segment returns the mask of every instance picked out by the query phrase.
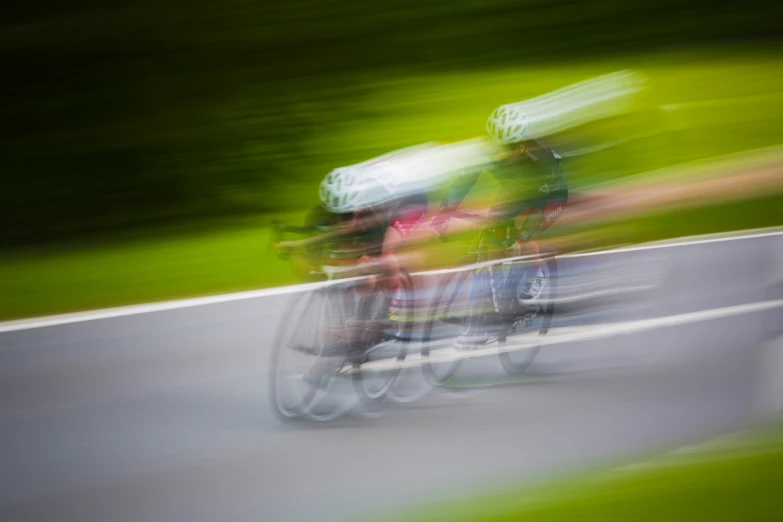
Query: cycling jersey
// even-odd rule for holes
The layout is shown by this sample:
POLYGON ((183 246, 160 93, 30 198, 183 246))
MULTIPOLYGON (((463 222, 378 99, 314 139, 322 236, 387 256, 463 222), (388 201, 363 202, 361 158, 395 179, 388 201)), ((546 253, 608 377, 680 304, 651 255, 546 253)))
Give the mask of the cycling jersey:
POLYGON ((329 250, 329 257, 333 259, 353 259, 366 255, 379 255, 382 250, 384 238, 388 228, 393 228, 399 232, 403 239, 407 238, 412 230, 421 224, 426 217, 428 209, 428 200, 426 194, 420 193, 403 197, 379 207, 346 216, 334 218, 344 220, 353 220, 361 225, 348 227, 350 231, 336 242, 329 250))
POLYGON ((525 241, 546 228, 559 217, 568 198, 568 188, 565 176, 560 164, 560 156, 537 140, 525 141, 525 148, 522 152, 518 149, 504 157, 491 163, 463 172, 448 192, 441 209, 448 212, 456 209, 475 183, 482 172, 488 171, 500 185, 496 199, 489 211, 489 218, 499 226, 506 226, 520 214, 527 214, 528 217, 520 233, 520 238, 525 241))

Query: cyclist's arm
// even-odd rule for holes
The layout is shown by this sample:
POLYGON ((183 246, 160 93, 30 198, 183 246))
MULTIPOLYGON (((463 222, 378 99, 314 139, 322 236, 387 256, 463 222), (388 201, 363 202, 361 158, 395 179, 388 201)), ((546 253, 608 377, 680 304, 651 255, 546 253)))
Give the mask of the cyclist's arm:
POLYGON ((346 234, 350 231, 347 226, 340 226, 332 230, 315 235, 311 237, 298 240, 288 241, 281 241, 276 245, 279 250, 295 250, 310 247, 330 240, 346 234))
POLYGON ((325 231, 311 237, 293 241, 285 241, 277 244, 278 248, 292 250, 307 248, 344 236, 348 236, 373 222, 373 216, 361 219, 353 219, 348 222, 334 226, 331 230, 325 231))
POLYGON ((481 173, 481 169, 472 169, 461 172, 457 179, 448 190, 440 207, 442 212, 452 212, 457 209, 467 194, 476 182, 481 173))
POLYGON ((399 230, 391 226, 386 229, 384 236, 381 256, 377 260, 379 271, 388 274, 395 274, 399 272, 400 268, 400 261, 399 256, 401 252, 401 248, 404 239, 399 230))

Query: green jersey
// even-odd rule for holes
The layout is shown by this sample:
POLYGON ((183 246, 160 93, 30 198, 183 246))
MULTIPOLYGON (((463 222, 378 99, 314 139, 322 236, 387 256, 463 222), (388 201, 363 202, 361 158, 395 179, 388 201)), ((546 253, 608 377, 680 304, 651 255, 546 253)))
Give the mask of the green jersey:
POLYGON ((554 199, 567 200, 568 188, 564 173, 560 165, 560 156, 537 141, 531 140, 526 142, 524 153, 517 150, 507 156, 485 165, 463 172, 450 189, 443 204, 443 210, 455 210, 475 183, 482 172, 488 171, 499 183, 498 200, 494 206, 508 208, 508 213, 517 214, 525 209, 532 210, 544 207, 548 201, 554 199))

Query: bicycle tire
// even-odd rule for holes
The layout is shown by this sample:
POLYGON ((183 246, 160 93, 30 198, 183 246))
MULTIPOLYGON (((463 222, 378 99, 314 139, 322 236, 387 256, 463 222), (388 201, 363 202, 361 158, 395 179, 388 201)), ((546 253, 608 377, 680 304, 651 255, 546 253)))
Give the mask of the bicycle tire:
MULTIPOLYGON (((375 301, 374 305, 380 305, 369 319, 371 324, 376 321, 385 321, 392 315, 392 321, 395 326, 394 332, 386 332, 388 338, 379 340, 371 338, 361 354, 353 362, 353 377, 354 387, 364 411, 360 413, 364 416, 376 413, 394 385, 401 372, 401 368, 393 368, 376 372, 362 368, 362 365, 373 360, 379 360, 378 356, 383 352, 379 359, 392 359, 400 363, 406 358, 411 342, 415 313, 413 280, 405 270, 401 270, 399 276, 400 285, 398 297, 403 300, 396 303, 394 295, 389 296, 387 290, 376 291, 372 296, 375 301), (369 385, 371 380, 379 381, 377 389, 370 389, 369 385), (393 312, 390 307, 397 308, 393 312)), ((373 333, 369 331, 369 335, 374 337, 373 333)))
MULTIPOLYGON (((425 375, 433 386, 445 386, 456 376, 465 361, 462 360, 440 363, 431 362, 431 348, 441 337, 450 338, 454 334, 446 334, 436 333, 437 339, 433 335, 436 323, 440 321, 455 326, 460 330, 464 329, 468 324, 462 320, 466 317, 463 312, 451 310, 455 303, 459 306, 464 303, 457 301, 469 278, 473 278, 473 284, 475 284, 475 271, 469 270, 448 274, 444 277, 442 282, 437 285, 435 293, 431 301, 430 316, 426 322, 422 336, 423 340, 421 354, 424 360, 423 369, 425 375)), ((469 320, 472 314, 468 314, 467 319, 469 320)))
MULTIPOLYGON (((540 337, 546 335, 549 329, 554 314, 557 294, 557 263, 555 257, 551 257, 541 260, 547 272, 547 293, 542 314, 542 322, 537 335, 540 337)), ((511 375, 518 375, 526 371, 534 361, 540 350, 540 346, 533 346, 533 347, 514 352, 500 352, 499 356, 501 364, 505 371, 511 375), (517 357, 522 354, 522 359, 517 357)))
MULTIPOLYGON (((312 310, 317 312, 315 329, 316 337, 323 315, 323 306, 328 295, 328 288, 321 288, 309 293, 302 293, 293 297, 284 311, 283 318, 278 327, 274 340, 270 369, 270 397, 274 414, 280 420, 287 423, 294 422, 305 418, 316 421, 327 421, 332 420, 346 413, 353 405, 344 398, 337 396, 325 386, 319 390, 309 385, 302 379, 301 383, 295 384, 299 377, 298 371, 292 371, 287 366, 288 359, 298 353, 305 354, 304 348, 293 341, 292 336, 306 331, 310 318, 308 312, 312 310), (302 396, 298 399, 289 400, 284 384, 290 386, 298 386, 302 396)), ((314 360, 321 356, 322 346, 318 345, 310 354, 314 360)), ((317 336, 313 341, 318 342, 317 336)))

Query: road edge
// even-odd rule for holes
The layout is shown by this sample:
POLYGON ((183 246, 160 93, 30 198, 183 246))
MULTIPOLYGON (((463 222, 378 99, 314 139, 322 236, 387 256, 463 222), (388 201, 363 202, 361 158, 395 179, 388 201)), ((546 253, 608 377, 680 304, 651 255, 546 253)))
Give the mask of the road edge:
MULTIPOLYGON (((199 297, 140 304, 29 318, 0 322, 0 333, 48 327, 83 322, 202 306, 299 292, 311 290, 330 284, 329 281, 268 288, 199 297)), ((767 237, 783 235, 783 227, 764 228, 695 236, 688 236, 671 240, 659 241, 637 245, 580 253, 566 254, 560 257, 564 259, 615 254, 620 253, 697 245, 701 244, 767 237)), ((412 273, 417 276, 432 275, 475 268, 479 264, 454 268, 412 273)))

